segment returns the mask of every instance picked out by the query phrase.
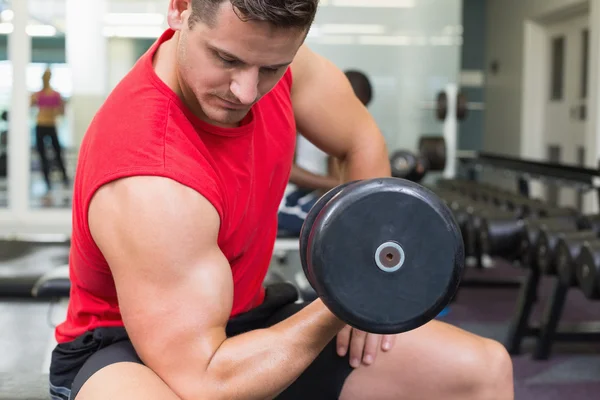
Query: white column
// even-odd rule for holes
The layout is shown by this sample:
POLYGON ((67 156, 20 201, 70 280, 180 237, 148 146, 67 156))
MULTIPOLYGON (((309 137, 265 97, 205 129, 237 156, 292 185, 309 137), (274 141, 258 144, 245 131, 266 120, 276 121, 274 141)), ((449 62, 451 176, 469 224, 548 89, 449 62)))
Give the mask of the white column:
POLYGON ((106 97, 108 89, 108 72, 107 41, 103 34, 103 21, 108 8, 106 0, 83 1, 79 0, 66 0, 65 4, 66 8, 66 59, 71 71, 73 87, 73 95, 69 104, 73 139, 73 147, 78 148, 88 126, 96 112, 106 97))
POLYGON ((12 92, 11 105, 9 114, 8 153, 8 189, 9 207, 15 221, 21 221, 29 207, 30 158, 29 109, 29 94, 27 88, 26 72, 31 58, 31 40, 25 31, 29 18, 28 1, 12 1, 12 8, 14 15, 12 22, 14 31, 8 36, 8 53, 12 66, 12 92))
POLYGON ((443 129, 446 148, 446 165, 443 174, 444 178, 451 179, 456 176, 456 160, 458 141, 457 143, 458 121, 456 115, 457 102, 456 101, 458 90, 457 84, 452 83, 447 85, 445 88, 445 92, 447 97, 447 115, 445 120, 443 129))
POLYGON ((135 43, 133 39, 127 38, 113 37, 108 40, 108 71, 109 75, 108 84, 108 90, 112 91, 114 88, 132 68, 137 60, 135 57, 135 43))

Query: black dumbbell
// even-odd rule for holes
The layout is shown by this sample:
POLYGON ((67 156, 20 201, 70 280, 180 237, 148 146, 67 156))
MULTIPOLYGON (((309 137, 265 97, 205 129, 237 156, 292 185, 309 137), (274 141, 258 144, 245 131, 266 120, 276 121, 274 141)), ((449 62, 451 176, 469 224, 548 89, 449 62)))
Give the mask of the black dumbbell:
POLYGON ((420 182, 427 173, 429 169, 428 160, 421 156, 419 156, 408 150, 397 150, 391 155, 390 160, 392 175, 393 177, 405 179, 415 182, 420 182))
POLYGON ((476 203, 471 205, 455 208, 454 203, 451 208, 457 221, 459 222, 465 245, 465 251, 467 256, 472 256, 479 257, 481 254, 479 250, 478 229, 480 224, 481 216, 483 216, 500 212, 500 210, 493 208, 486 204, 476 203))
POLYGON ((540 233, 543 230, 554 230, 561 229, 566 232, 579 230, 577 218, 550 217, 550 218, 528 219, 524 220, 525 228, 525 235, 522 236, 520 254, 521 252, 520 260, 523 266, 527 268, 538 268, 537 261, 537 245, 540 233))
POLYGON ((582 244, 580 252, 575 263, 575 269, 578 285, 587 299, 596 299, 600 298, 600 240, 594 240, 592 241, 587 241, 582 244))
POLYGON ((525 224, 512 212, 506 210, 501 213, 497 213, 486 218, 481 221, 478 232, 478 242, 482 253, 492 257, 499 256, 509 261, 513 261, 519 257, 521 253, 521 243, 525 233, 525 224))
POLYGON ((536 264, 542 274, 552 276, 557 275, 557 246, 560 239, 569 238, 573 238, 581 240, 591 239, 595 238, 596 234, 594 231, 582 231, 575 229, 565 231, 564 229, 555 227, 553 228, 540 230, 537 243, 536 244, 536 259, 534 264, 536 264))
POLYGON ((598 232, 591 230, 584 230, 562 235, 557 241, 554 258, 558 277, 562 284, 569 288, 577 285, 576 270, 576 261, 579 256, 583 243, 587 241, 594 241, 598 239, 598 232))
POLYGON ((329 191, 309 211, 300 234, 300 248, 302 265, 308 281, 324 304, 339 318, 355 328, 368 332, 382 334, 394 334, 417 328, 437 316, 450 301, 457 290, 464 266, 464 249, 461 234, 449 208, 432 192, 413 182, 396 178, 384 178, 353 182, 329 191))

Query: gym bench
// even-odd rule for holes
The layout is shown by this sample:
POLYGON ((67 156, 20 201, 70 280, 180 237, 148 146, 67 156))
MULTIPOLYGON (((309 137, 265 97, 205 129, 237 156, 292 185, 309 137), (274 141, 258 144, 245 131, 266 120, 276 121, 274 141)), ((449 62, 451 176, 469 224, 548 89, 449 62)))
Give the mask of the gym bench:
MULTIPOLYGON (((55 299, 68 298, 70 294, 69 266, 68 264, 53 269, 39 278, 35 283, 32 289, 32 297, 39 299, 55 299)), ((274 255, 285 257, 286 254, 292 251, 298 251, 299 247, 299 239, 291 237, 289 238, 278 238, 275 243, 274 250, 274 255)))
POLYGON ((70 293, 69 265, 67 264, 56 268, 54 268, 39 278, 35 283, 32 289, 32 297, 40 299, 60 299, 69 297, 70 293))

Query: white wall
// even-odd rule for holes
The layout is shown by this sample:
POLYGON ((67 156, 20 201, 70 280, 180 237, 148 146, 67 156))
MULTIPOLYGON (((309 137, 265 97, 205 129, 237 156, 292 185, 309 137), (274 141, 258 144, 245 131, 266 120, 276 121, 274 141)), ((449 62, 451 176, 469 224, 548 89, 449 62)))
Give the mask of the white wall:
POLYGON ((484 128, 484 150, 514 156, 521 156, 521 135, 527 132, 521 132, 522 104, 522 85, 524 53, 523 44, 525 22, 529 19, 542 20, 565 8, 573 8, 586 7, 589 2, 585 0, 488 0, 487 15, 486 65, 487 69, 486 92, 486 108, 484 128), (498 72, 494 75, 490 69, 490 65, 494 60, 499 64, 498 72))

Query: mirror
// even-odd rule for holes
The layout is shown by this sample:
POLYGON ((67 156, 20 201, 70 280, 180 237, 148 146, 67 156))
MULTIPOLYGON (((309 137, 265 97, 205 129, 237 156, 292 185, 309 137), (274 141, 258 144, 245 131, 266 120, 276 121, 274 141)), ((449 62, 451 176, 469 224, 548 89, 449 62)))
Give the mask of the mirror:
POLYGON ((444 125, 435 119, 433 110, 423 104, 433 101, 437 92, 448 83, 456 83, 459 76, 462 41, 462 0, 398 0, 393 2, 382 0, 355 0, 341 2, 323 1, 306 42, 312 50, 326 57, 343 70, 354 69, 365 73, 371 81, 373 92, 372 101, 368 107, 386 138, 390 151, 398 148, 416 150, 420 135, 441 135, 444 125))

